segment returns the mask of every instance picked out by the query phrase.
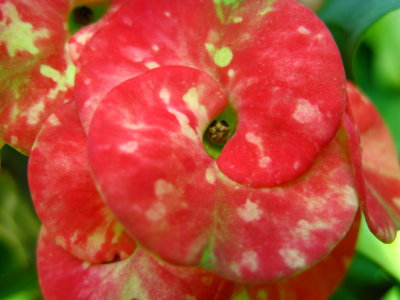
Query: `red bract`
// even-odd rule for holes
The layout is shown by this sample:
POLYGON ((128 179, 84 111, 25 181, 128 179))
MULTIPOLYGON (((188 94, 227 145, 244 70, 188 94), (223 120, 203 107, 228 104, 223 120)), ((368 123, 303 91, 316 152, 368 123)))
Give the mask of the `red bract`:
POLYGON ((366 190, 361 191, 362 199, 362 205, 370 230, 380 239, 384 242, 392 242, 396 236, 396 232, 400 227, 400 170, 398 162, 396 150, 392 140, 391 135, 376 109, 365 96, 350 83, 348 83, 347 90, 350 106, 356 123, 360 131, 362 154, 362 171, 360 175, 365 186, 361 187, 366 190))
MULTIPOLYGON (((76 68, 71 60, 66 42, 69 37, 68 26, 68 18, 71 11, 76 5, 95 3, 96 1, 41 0, 33 1, 11 0, 0 0, 0 7, 0 111, 0 138, 27 155, 43 122, 49 114, 66 100, 71 98, 71 87, 73 86, 76 68)), ((115 8, 117 1, 114 1, 112 7, 115 8)))
MULTIPOLYGON (((272 283, 250 286, 224 280, 201 268, 172 266, 154 257, 142 248, 137 248, 120 230, 116 236, 113 230, 115 222, 105 205, 94 190, 88 172, 85 151, 85 137, 78 121, 76 110, 72 102, 64 105, 47 120, 31 153, 29 168, 31 189, 37 211, 47 229, 43 228, 38 248, 38 265, 41 285, 46 299, 59 299, 61 289, 63 299, 123 299, 127 298, 150 299, 233 299, 239 294, 248 294, 251 299, 258 299, 264 295, 269 294, 271 299, 278 299, 282 293, 301 299, 301 295, 313 295, 313 299, 325 299, 334 289, 340 281, 344 274, 353 251, 358 229, 358 221, 354 223, 348 234, 328 257, 309 270, 294 278, 272 283), (58 246, 64 247, 68 253, 58 246)), ((179 240, 170 242, 169 246, 173 247, 179 240)))
MULTIPOLYGON (((40 34, 22 50, 2 32, 8 42, 0 49, 10 56, 3 61, 21 66, 21 73, 15 78, 35 76, 21 101, 13 103, 10 89, 4 89, 5 139, 28 153, 38 127, 50 110, 55 110, 44 124, 32 150, 29 165, 29 182, 35 207, 44 226, 39 244, 38 258, 40 278, 46 299, 60 299, 60 286, 67 286, 66 299, 234 299, 247 296, 251 299, 278 298, 284 293, 289 297, 327 298, 342 278, 353 250, 358 226, 358 195, 372 231, 384 241, 393 240, 399 221, 399 171, 390 138, 376 111, 349 85, 346 103, 345 76, 337 47, 323 23, 311 12, 293 0, 253 1, 217 0, 179 1, 155 0, 115 1, 103 21, 84 28, 69 40, 69 51, 64 51, 66 33, 60 24, 71 6, 88 3, 80 0, 63 4, 63 12, 53 20, 40 10, 27 9, 27 17, 19 12, 27 4, 17 1, 0 2, 7 31, 15 15, 24 20, 17 25, 31 30, 29 18, 33 11, 46 20, 51 19, 63 35, 56 49, 41 47, 40 34), (208 152, 209 125, 226 115, 232 134, 217 154, 208 152), (68 52, 78 71, 74 88, 47 60, 54 56, 57 61, 68 52), (32 118, 36 121, 25 136, 11 132, 25 128, 32 118), (302 286, 304 282, 320 287, 312 291, 302 286), (361 129, 362 154, 356 123, 361 129), (29 113, 17 113, 20 106, 29 113)), ((34 28, 40 32, 42 22, 37 21, 34 28)))
MULTIPOLYGON (((202 139, 204 129, 227 103, 215 81, 203 72, 185 67, 160 67, 125 82, 110 92, 101 103, 93 119, 89 134, 89 158, 96 179, 110 208, 130 233, 147 247, 165 259, 177 264, 201 264, 228 278, 251 282, 264 281, 282 277, 304 268, 325 256, 343 236, 348 229, 357 210, 357 200, 353 187, 353 175, 345 147, 338 137, 324 150, 307 174, 287 185, 273 188, 254 188, 228 179, 215 162, 204 150, 202 139)), ((254 139, 244 139, 243 143, 260 145, 255 141, 257 133, 250 132, 254 139)), ((231 146, 229 141, 223 151, 231 146)))

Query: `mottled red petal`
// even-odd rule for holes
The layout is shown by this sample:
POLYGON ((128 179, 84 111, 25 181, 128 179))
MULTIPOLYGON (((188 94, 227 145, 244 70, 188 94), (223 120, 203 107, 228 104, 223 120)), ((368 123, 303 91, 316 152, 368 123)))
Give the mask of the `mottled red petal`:
POLYGON ((73 85, 75 69, 65 49, 65 42, 69 34, 65 29, 69 11, 68 1, 48 0, 28 1, 12 0, 10 1, 0 1, 0 66, 1 70, 0 107, 0 134, 6 142, 24 153, 28 154, 41 125, 48 115, 69 96, 69 88, 73 85))
POLYGON ((284 186, 270 189, 252 189, 221 178, 224 186, 220 187, 217 205, 214 212, 215 228, 214 236, 211 240, 206 255, 206 265, 210 265, 225 277, 238 281, 259 282, 284 277, 306 268, 322 258, 341 240, 352 222, 358 207, 354 184, 353 173, 350 162, 346 157, 346 147, 340 144, 340 139, 336 138, 320 155, 309 171, 302 177, 284 186))
MULTIPOLYGON (((0 0, 0 7, 0 112, 0 135, 5 141, 25 154, 29 153, 36 136, 42 124, 49 114, 65 101, 71 98, 71 88, 74 84, 75 69, 66 43, 69 37, 68 26, 69 13, 75 5, 92 4, 100 1, 86 0, 37 0, 33 1, 13 0, 0 0)), ((126 0, 115 0, 110 3, 111 12, 117 2, 122 2, 126 0)), ((94 28, 98 29, 105 22, 99 21, 94 28)))
POLYGON ((369 228, 378 238, 384 242, 389 242, 393 241, 396 235, 396 231, 400 228, 400 170, 396 150, 391 135, 376 109, 365 96, 350 83, 348 83, 347 90, 350 106, 356 122, 360 130, 361 140, 362 154, 363 176, 365 180, 366 194, 363 200, 363 208, 369 228))
MULTIPOLYGON (((345 237, 329 255, 310 269, 292 278, 281 280, 274 283, 255 285, 236 285, 236 290, 231 299, 237 299, 238 295, 242 294, 247 296, 249 300, 301 300, 305 299, 324 300, 330 297, 346 274, 347 270, 355 249, 355 245, 357 240, 359 227, 359 215, 345 237)), ((216 300, 227 299, 222 296, 216 300)))
POLYGON ((89 134, 89 159, 96 179, 110 207, 132 235, 144 245, 165 259, 177 264, 202 264, 229 279, 248 282, 260 282, 283 277, 308 267, 318 261, 340 241, 351 224, 358 206, 357 199, 354 189, 353 171, 347 155, 347 148, 338 137, 323 151, 307 174, 282 187, 257 189, 237 183, 224 176, 213 159, 206 154, 202 144, 202 127, 225 107, 226 101, 215 81, 203 72, 188 67, 161 67, 129 80, 115 88, 103 99, 93 119, 89 134), (103 163, 105 156, 109 164, 103 163))
POLYGON ((206 154, 203 146, 201 133, 209 120, 222 111, 227 103, 217 83, 206 73, 187 67, 161 67, 153 70, 125 82, 110 92, 100 105, 89 132, 89 157, 95 178, 101 189, 109 206, 128 230, 146 246, 170 261, 181 264, 195 264, 200 260, 202 251, 208 240, 214 205, 215 187, 212 183, 214 175, 207 172, 207 167, 214 160, 206 154))
POLYGON ((134 246, 129 237, 125 234, 121 224, 117 221, 111 212, 104 204, 97 192, 88 168, 86 145, 86 137, 80 124, 76 108, 73 101, 62 106, 48 118, 41 131, 31 152, 28 171, 30 190, 35 207, 40 219, 49 230, 49 234, 55 239, 56 243, 64 248, 77 257, 92 262, 105 262, 125 258, 133 252, 134 246))
POLYGON ((167 264, 150 255, 139 247, 130 258, 120 262, 94 265, 77 259, 56 245, 43 227, 40 236, 37 257, 40 283, 44 297, 48 300, 92 300, 105 299, 109 300, 128 299, 186 300, 190 299, 205 300, 213 299, 221 283, 221 279, 206 271, 199 268, 177 267, 167 264))
POLYGON ((320 20, 308 10, 295 1, 290 0, 233 2, 229 4, 213 1, 181 2, 146 0, 135 2, 122 8, 120 12, 115 14, 111 22, 96 34, 82 53, 80 61, 81 71, 77 78, 76 95, 84 128, 88 129, 93 114, 99 102, 110 89, 125 80, 159 66, 180 65, 195 67, 210 74, 221 83, 238 114, 239 122, 236 133, 218 159, 218 164, 223 173, 235 181, 257 187, 272 186, 290 181, 301 175, 309 168, 321 149, 332 139, 340 125, 345 99, 345 78, 339 52, 328 31, 320 20), (194 5, 196 9, 187 9, 194 5))
MULTIPOLYGON (((121 6, 126 0, 113 0, 110 5, 105 15, 97 22, 83 27, 72 36, 68 41, 69 53, 74 64, 78 65, 78 60, 82 51, 86 45, 90 40, 94 34, 106 24, 114 13, 119 10, 121 6)), ((77 6, 80 4, 87 4, 88 0, 76 0, 74 5, 77 6)), ((105 0, 92 0, 93 4, 101 4, 105 0)))

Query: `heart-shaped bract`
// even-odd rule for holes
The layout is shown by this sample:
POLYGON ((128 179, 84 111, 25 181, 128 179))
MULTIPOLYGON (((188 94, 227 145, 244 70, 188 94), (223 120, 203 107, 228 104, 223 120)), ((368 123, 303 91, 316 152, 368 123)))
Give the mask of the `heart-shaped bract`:
POLYGON ((56 243, 78 258, 89 262, 98 263, 124 259, 133 252, 135 247, 133 242, 126 234, 121 225, 101 199, 92 180, 88 164, 86 143, 87 139, 81 126, 74 102, 70 102, 62 106, 46 120, 31 152, 28 171, 30 190, 37 214, 48 230, 48 234, 54 239, 56 243))
MULTIPOLYGON (((157 68, 127 81, 115 88, 103 99, 94 116, 89 132, 89 159, 95 179, 108 205, 129 232, 145 246, 165 259, 176 264, 192 265, 201 264, 230 279, 248 282, 266 281, 286 276, 313 264, 327 254, 343 237, 352 222, 358 206, 355 192, 351 165, 347 153, 347 147, 342 141, 342 132, 323 150, 309 171, 304 175, 291 183, 273 188, 255 188, 235 182, 227 178, 214 159, 207 154, 202 143, 203 134, 207 124, 224 109, 227 103, 222 90, 214 79, 202 71, 186 67, 171 66, 157 68)), ((249 132, 239 143, 257 145, 257 133, 249 132)), ((229 140, 222 151, 229 149, 231 145, 229 140)), ((239 156, 237 160, 246 161, 239 156)))
POLYGON ((362 169, 358 173, 359 180, 363 183, 361 194, 363 210, 371 232, 384 242, 390 242, 394 240, 396 236, 396 232, 400 227, 400 169, 396 149, 389 131, 376 109, 372 104, 352 83, 348 82, 347 86, 347 90, 350 107, 360 132, 360 139, 362 151, 362 169))
POLYGON ((255 187, 273 186, 285 183, 302 175, 311 165, 319 153, 335 135, 340 125, 345 101, 345 78, 340 55, 334 42, 324 24, 308 10, 293 0, 259 1, 166 1, 144 0, 127 4, 112 16, 110 22, 97 32, 82 52, 79 61, 80 71, 77 77, 75 94, 84 128, 88 131, 93 114, 98 104, 108 91, 125 80, 160 66, 175 65, 194 67, 209 74, 218 81, 237 112, 239 121, 235 134, 219 157, 217 164, 227 177, 237 182, 255 187), (242 143, 243 139, 248 139, 250 143, 242 143))

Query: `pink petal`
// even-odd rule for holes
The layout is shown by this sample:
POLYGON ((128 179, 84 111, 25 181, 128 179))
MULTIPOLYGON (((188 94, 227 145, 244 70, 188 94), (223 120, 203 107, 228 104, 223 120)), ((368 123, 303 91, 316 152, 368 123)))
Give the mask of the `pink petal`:
POLYGON ((185 264, 194 264, 200 260, 202 251, 208 239, 214 204, 215 187, 207 177, 207 167, 214 160, 205 153, 202 142, 202 132, 212 118, 223 110, 227 102, 216 82, 205 73, 191 68, 175 66, 158 68, 127 81, 110 92, 100 105, 89 132, 89 157, 95 178, 101 189, 109 206, 130 233, 142 243, 163 257, 174 263, 185 264))
POLYGON ((395 147, 389 131, 375 108, 365 96, 350 83, 348 83, 347 90, 350 106, 356 123, 360 129, 362 153, 363 176, 365 180, 365 196, 363 200, 363 208, 369 228, 378 238, 384 242, 389 242, 393 241, 396 235, 396 231, 400 228, 400 170, 395 147))
POLYGON ((188 9, 193 3, 147 0, 124 6, 102 30, 91 41, 82 53, 80 61, 81 71, 77 78, 76 95, 84 128, 87 131, 97 105, 108 91, 125 80, 159 66, 174 65, 192 66, 209 73, 221 83, 238 114, 239 122, 236 133, 218 159, 218 166, 226 176, 237 182, 257 187, 272 186, 290 181, 301 175, 309 168, 321 149, 330 142, 340 125, 345 101, 345 79, 341 59, 335 43, 322 22, 309 11, 295 1, 289 0, 279 0, 274 2, 250 1, 227 5, 210 0, 196 2, 195 9, 188 9))
POLYGON ((132 253, 135 247, 130 238, 125 234, 121 225, 115 218, 109 209, 105 206, 98 193, 92 180, 88 167, 86 146, 86 137, 81 126, 74 103, 70 102, 62 106, 45 122, 31 153, 28 172, 30 189, 34 204, 39 217, 49 230, 49 234, 55 239, 56 243, 77 257, 92 262, 105 262, 125 258, 132 253))
MULTIPOLYGON (((29 153, 38 132, 41 126, 51 112, 72 96, 71 88, 74 84, 75 69, 66 43, 69 37, 68 24, 69 15, 74 5, 92 3, 97 1, 89 0, 80 0, 76 1, 64 0, 38 0, 32 1, 9 0, 0 2, 0 66, 2 76, 0 80, 0 135, 5 141, 25 154, 29 153)), ((116 3, 125 0, 115 0, 110 5, 111 11, 116 3)), ((100 27, 103 22, 98 22, 96 28, 100 27)))
POLYGON ((213 159, 206 154, 202 144, 202 134, 204 127, 226 106, 226 101, 215 81, 201 71, 184 67, 161 67, 129 80, 115 88, 103 99, 93 119, 89 134, 89 158, 95 178, 108 204, 127 229, 139 242, 165 259, 176 264, 202 264, 227 278, 244 282, 261 282, 287 276, 304 269, 321 259, 341 240, 352 222, 358 207, 357 198, 354 189, 353 171, 347 155, 347 147, 338 135, 322 152, 308 173, 289 184, 274 188, 255 188, 231 181, 221 172, 213 159))
MULTIPOLYGON (((331 253, 325 258, 310 269, 302 273, 291 278, 278 281, 274 283, 255 285, 236 285, 234 295, 229 299, 233 299, 242 293, 247 295, 250 300, 277 300, 282 299, 301 300, 305 299, 322 300, 328 299, 338 286, 345 275, 354 252, 358 234, 359 224, 359 215, 345 237, 331 253)), ((226 298, 221 297, 221 300, 226 298)))
POLYGON ((56 300, 63 299, 68 300, 105 299, 109 300, 120 299, 153 299, 168 300, 172 299, 183 300, 191 299, 206 300, 213 299, 221 283, 221 279, 210 273, 199 268, 177 267, 167 264, 150 255, 139 247, 131 257, 126 260, 113 263, 93 265, 77 259, 56 245, 44 227, 40 236, 37 255, 40 284, 45 298, 49 300, 56 300))
POLYGON ((65 50, 65 44, 68 34, 65 28, 69 11, 68 1, 45 0, 31 1, 23 1, 11 0, 0 3, 0 33, 0 64, 2 68, 2 76, 0 94, 0 134, 6 142, 24 153, 28 154, 42 123, 53 109, 62 104, 64 100, 70 96, 69 88, 73 85, 75 69, 65 50))

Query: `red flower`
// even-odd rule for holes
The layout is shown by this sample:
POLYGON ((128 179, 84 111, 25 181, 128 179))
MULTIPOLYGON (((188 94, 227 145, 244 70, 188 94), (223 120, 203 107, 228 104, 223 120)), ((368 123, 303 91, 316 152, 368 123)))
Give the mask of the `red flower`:
POLYGON ((254 299, 269 297, 312 295, 313 299, 325 299, 341 280, 353 251, 358 225, 358 197, 372 231, 385 242, 392 241, 399 226, 400 174, 390 137, 375 109, 349 84, 346 101, 346 82, 339 51, 324 24, 311 12, 293 0, 259 1, 220 0, 176 1, 145 0, 125 1, 114 1, 105 19, 80 31, 69 40, 69 50, 65 51, 66 31, 62 25, 74 4, 57 1, 51 11, 17 1, 0 1, 4 31, 0 33, 2 64, 8 68, 7 78, 12 84, 1 91, 7 99, 1 105, 4 125, 1 132, 7 142, 30 154, 29 183, 36 210, 44 225, 39 243, 38 258, 41 283, 46 299, 59 299, 61 287, 67 287, 63 299, 228 299, 241 295, 254 299), (18 44, 10 35, 15 25, 30 33, 28 43, 18 44), (41 123, 49 114, 32 149, 31 144, 41 123), (51 47, 40 43, 62 37, 51 47), (73 87, 73 62, 77 67, 77 76, 73 87), (14 81, 11 65, 18 71, 14 81), (356 123, 360 129, 362 153, 356 123))

